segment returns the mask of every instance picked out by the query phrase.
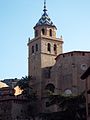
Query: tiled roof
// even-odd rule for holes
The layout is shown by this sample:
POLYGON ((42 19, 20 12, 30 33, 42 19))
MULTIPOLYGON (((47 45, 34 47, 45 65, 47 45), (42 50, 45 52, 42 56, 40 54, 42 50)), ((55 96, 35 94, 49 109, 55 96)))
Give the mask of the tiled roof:
POLYGON ((48 25, 54 27, 56 27, 53 23, 49 17, 47 13, 46 4, 45 2, 44 4, 44 8, 43 12, 44 12, 40 19, 39 20, 36 24, 35 27, 38 26, 44 25, 48 25))

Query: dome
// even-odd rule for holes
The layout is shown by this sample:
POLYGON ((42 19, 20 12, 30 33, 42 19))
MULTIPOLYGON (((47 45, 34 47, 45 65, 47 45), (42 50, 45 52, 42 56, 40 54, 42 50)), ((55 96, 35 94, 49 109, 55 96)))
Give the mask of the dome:
POLYGON ((0 88, 7 87, 9 86, 3 82, 0 82, 0 88))

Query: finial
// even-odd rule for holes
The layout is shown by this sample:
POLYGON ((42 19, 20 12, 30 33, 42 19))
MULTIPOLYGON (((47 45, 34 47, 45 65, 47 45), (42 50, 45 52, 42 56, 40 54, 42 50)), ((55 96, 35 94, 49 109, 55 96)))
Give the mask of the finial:
POLYGON ((46 7, 46 0, 44 0, 44 10, 46 7))
POLYGON ((47 11, 46 6, 46 0, 44 0, 44 11, 43 9, 44 13, 47 11))
POLYGON ((30 36, 28 39, 28 44, 30 41, 30 36))

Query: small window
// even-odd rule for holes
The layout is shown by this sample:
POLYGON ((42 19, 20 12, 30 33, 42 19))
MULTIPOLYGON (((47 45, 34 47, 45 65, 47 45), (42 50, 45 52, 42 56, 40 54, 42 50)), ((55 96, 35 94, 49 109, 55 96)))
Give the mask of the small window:
POLYGON ((39 36, 38 35, 38 30, 35 30, 35 37, 39 36))
POLYGON ((52 30, 51 28, 49 32, 50 36, 52 36, 52 30))
POLYGON ((54 44, 54 51, 56 55, 57 53, 57 46, 58 45, 54 44))
POLYGON ((48 44, 47 49, 50 53, 51 51, 51 46, 49 42, 48 44))
POLYGON ((45 35, 45 29, 43 27, 42 31, 42 35, 45 35))
POLYGON ((51 68, 53 67, 48 67, 44 69, 43 74, 44 78, 48 79, 51 78, 51 68))
POLYGON ((38 44, 36 44, 36 51, 38 51, 38 44))
POLYGON ((50 83, 46 85, 45 89, 48 90, 49 90, 53 93, 54 93, 55 87, 52 83, 50 83))
POLYGON ((64 57, 65 57, 64 53, 63 56, 64 57))
POLYGON ((73 53, 71 53, 71 56, 73 56, 73 53))
POLYGON ((32 53, 34 53, 34 46, 32 46, 32 53))
POLYGON ((85 56, 85 53, 83 51, 82 55, 85 56))

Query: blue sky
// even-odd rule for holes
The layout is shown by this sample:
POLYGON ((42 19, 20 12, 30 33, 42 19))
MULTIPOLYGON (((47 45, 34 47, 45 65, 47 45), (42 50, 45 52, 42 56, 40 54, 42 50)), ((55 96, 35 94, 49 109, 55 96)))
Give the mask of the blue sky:
MULTIPOLYGON (((23 76, 27 75, 28 71, 28 46, 27 48, 28 37, 33 38, 33 27, 37 22, 43 13, 43 0, 0 0, 0 81, 1 79, 12 78, 20 78, 23 76)), ((63 51, 66 52, 76 50, 85 51, 89 51, 90 49, 90 0, 47 0, 47 4, 48 14, 51 19, 53 22, 57 27, 57 37, 63 36, 64 40, 63 51)))

